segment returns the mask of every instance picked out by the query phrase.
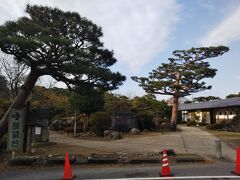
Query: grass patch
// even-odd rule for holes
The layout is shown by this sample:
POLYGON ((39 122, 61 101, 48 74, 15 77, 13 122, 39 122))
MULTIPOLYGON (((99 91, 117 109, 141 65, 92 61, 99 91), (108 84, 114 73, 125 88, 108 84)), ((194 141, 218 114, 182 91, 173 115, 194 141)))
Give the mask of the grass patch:
POLYGON ((240 132, 230 132, 222 130, 211 130, 204 128, 202 128, 206 131, 218 137, 219 138, 231 147, 234 148, 236 148, 240 146, 240 132))

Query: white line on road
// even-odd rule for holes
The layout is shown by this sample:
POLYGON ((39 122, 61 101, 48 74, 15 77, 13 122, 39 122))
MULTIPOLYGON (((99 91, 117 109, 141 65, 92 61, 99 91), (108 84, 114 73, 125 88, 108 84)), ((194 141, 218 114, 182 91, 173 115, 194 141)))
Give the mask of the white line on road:
POLYGON ((181 177, 155 177, 139 178, 124 178, 108 179, 90 179, 93 180, 161 180, 176 179, 206 179, 215 178, 219 179, 217 178, 232 179, 239 179, 240 177, 240 176, 183 176, 181 177))

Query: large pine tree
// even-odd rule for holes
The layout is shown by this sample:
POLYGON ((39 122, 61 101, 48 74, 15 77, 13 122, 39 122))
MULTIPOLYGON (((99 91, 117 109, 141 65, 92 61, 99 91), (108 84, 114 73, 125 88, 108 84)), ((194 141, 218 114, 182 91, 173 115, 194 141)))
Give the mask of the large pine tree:
MULTIPOLYGON (((119 73, 114 73, 108 68, 118 61, 113 57, 113 52, 104 48, 103 44, 100 40, 103 34, 101 28, 85 18, 74 12, 64 12, 56 8, 53 8, 41 6, 32 6, 28 5, 26 9, 27 16, 19 18, 17 21, 9 21, 0 27, 0 49, 5 53, 13 55, 17 60, 19 62, 25 64, 30 67, 31 70, 24 84, 12 104, 10 108, 22 108, 26 100, 39 77, 45 75, 49 75, 58 81, 62 81, 70 89, 75 85, 83 87, 91 87, 106 90, 116 89, 126 78, 119 73)), ((0 122, 0 135, 7 131, 7 112, 0 122)))
POLYGON ((171 121, 171 126, 172 130, 176 130, 177 120, 178 102, 180 97, 183 97, 197 92, 212 88, 208 86, 202 80, 206 78, 213 78, 216 74, 217 69, 210 68, 210 63, 203 60, 209 58, 213 58, 219 56, 223 54, 229 50, 229 48, 224 46, 219 46, 217 47, 210 47, 192 48, 188 50, 179 50, 173 51, 173 57, 169 58, 167 63, 163 63, 156 69, 149 73, 149 77, 132 77, 133 80, 139 83, 139 87, 140 86, 148 93, 165 95, 169 95, 173 96, 173 103, 171 121))

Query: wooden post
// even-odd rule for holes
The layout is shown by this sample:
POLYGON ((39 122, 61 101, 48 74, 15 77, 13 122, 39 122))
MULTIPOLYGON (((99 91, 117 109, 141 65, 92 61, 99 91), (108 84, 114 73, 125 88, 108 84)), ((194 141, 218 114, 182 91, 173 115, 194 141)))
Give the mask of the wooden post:
POLYGON ((77 113, 75 109, 75 114, 74 127, 74 136, 76 136, 76 132, 77 120, 77 113))
POLYGON ((15 159, 15 151, 13 149, 12 154, 12 160, 15 159))
POLYGON ((222 159, 223 158, 222 151, 221 140, 220 139, 216 139, 215 141, 216 145, 216 158, 218 159, 222 159))
POLYGON ((30 138, 27 138, 27 146, 26 151, 27 153, 31 153, 31 149, 32 139, 32 128, 33 128, 31 125, 29 129, 28 127, 28 131, 27 134, 29 135, 26 135, 30 138))

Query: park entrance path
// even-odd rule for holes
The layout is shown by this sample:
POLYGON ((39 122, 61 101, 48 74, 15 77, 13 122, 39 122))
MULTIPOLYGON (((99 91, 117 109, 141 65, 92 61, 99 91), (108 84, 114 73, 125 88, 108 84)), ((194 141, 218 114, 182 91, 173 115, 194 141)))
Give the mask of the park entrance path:
MULTIPOLYGON (((182 139, 183 144, 184 144, 186 154, 187 153, 193 153, 201 155, 207 157, 211 158, 215 158, 216 156, 216 145, 215 143, 216 139, 220 139, 215 136, 201 129, 202 128, 194 127, 180 126, 181 132, 179 133, 182 139)), ((220 144, 222 145, 223 157, 230 160, 234 161, 235 159, 235 151, 225 143, 223 142, 220 144)))
MULTIPOLYGON (((200 155, 211 158, 215 158, 215 141, 217 138, 213 135, 197 127, 193 127, 179 126, 181 131, 164 133, 165 134, 156 134, 149 136, 140 135, 137 137, 124 138, 119 140, 105 141, 101 141, 83 140, 66 136, 52 131, 50 133, 50 141, 52 142, 63 143, 67 145, 71 145, 78 146, 82 148, 101 150, 108 152, 134 153, 145 153, 160 152, 163 148, 170 149, 174 149, 176 153, 192 153, 200 155)), ((231 160, 234 160, 235 156, 234 150, 224 143, 222 143, 223 153, 224 157, 231 160)))

